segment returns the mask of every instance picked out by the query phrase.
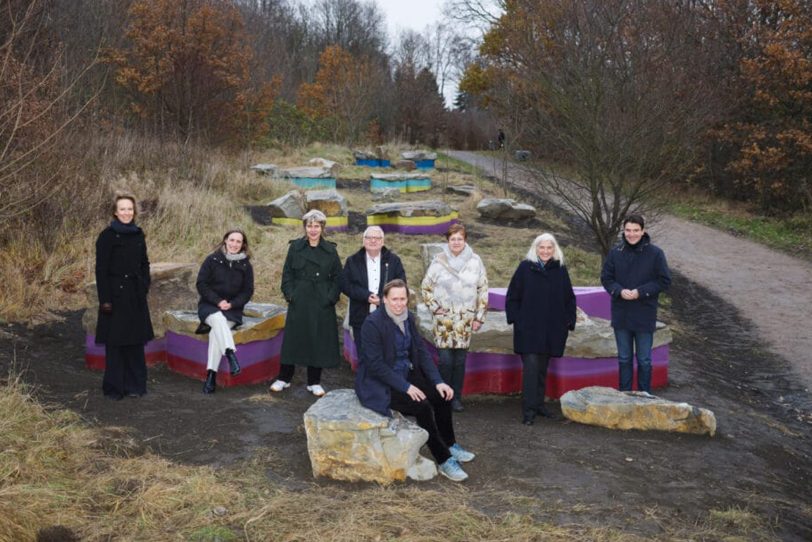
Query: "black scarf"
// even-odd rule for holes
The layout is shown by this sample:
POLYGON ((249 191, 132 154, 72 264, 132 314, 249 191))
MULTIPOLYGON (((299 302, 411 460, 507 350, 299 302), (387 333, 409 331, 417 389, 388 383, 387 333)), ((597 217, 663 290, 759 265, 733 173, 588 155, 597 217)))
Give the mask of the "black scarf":
POLYGON ((122 223, 117 219, 113 219, 110 226, 116 233, 123 234, 133 234, 141 232, 141 228, 136 225, 134 221, 127 224, 122 223))

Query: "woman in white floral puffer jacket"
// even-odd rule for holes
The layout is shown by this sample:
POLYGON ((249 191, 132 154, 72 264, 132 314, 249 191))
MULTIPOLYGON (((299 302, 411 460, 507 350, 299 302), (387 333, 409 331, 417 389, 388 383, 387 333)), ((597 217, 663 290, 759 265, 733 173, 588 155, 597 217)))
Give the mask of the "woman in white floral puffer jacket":
POLYGON ((483 323, 488 304, 488 282, 483 262, 466 243, 465 227, 461 224, 453 224, 446 234, 448 242, 443 251, 434 258, 422 282, 422 299, 433 315, 433 328, 434 342, 439 354, 439 369, 442 377, 454 390, 452 408, 456 411, 463 410, 461 398, 465 372, 465 362, 472 332, 477 331, 483 323))

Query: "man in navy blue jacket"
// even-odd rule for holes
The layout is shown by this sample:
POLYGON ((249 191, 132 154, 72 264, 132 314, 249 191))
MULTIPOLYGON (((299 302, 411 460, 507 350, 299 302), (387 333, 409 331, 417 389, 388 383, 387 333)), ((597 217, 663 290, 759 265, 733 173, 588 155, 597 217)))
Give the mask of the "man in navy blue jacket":
POLYGON ((366 319, 361 330, 362 354, 359 360, 355 382, 356 393, 362 405, 384 416, 391 416, 390 408, 416 417, 417 424, 429 433, 428 446, 439 466, 440 473, 455 481, 464 481, 468 476, 458 463, 472 461, 475 456, 458 445, 454 434, 451 401, 454 393, 452 388, 442 381, 440 374, 430 357, 416 328, 414 317, 408 310, 408 292, 404 280, 397 279, 387 283, 383 289, 383 308, 374 312, 366 319))
POLYGON ((397 255, 384 246, 384 231, 378 226, 369 226, 363 234, 363 247, 358 251, 346 259, 342 275, 342 292, 349 298, 349 324, 352 328, 358 359, 360 359, 362 347, 360 338, 361 328, 366 318, 373 312, 380 307, 383 288, 386 283, 395 279, 406 281, 406 275, 401 261, 397 255))
POLYGON ((671 282, 671 274, 663 251, 651 243, 649 235, 644 231, 644 218, 639 215, 630 215, 624 220, 622 241, 611 250, 604 263, 601 275, 602 284, 611 297, 611 312, 618 353, 619 371, 619 390, 624 391, 632 390, 633 374, 633 358, 636 351, 638 367, 638 389, 650 393, 651 383, 651 353, 656 325, 659 293, 667 290, 671 282))

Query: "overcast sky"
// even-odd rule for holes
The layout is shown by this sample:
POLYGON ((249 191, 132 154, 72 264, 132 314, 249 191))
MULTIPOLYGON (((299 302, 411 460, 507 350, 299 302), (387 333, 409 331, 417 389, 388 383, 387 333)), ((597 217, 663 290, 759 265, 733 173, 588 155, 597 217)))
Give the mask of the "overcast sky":
POLYGON ((390 38, 394 40, 401 29, 411 29, 421 33, 427 25, 440 21, 442 0, 374 0, 385 14, 390 38))

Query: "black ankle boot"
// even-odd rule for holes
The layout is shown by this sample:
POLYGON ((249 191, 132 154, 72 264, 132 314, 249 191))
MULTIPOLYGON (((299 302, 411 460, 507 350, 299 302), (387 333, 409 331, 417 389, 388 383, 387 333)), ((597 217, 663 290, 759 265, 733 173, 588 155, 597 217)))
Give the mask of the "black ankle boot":
POLYGON ((230 370, 230 375, 235 376, 239 374, 241 370, 234 350, 230 349, 226 349, 225 354, 227 358, 229 364, 230 370))
POLYGON ((216 387, 216 371, 208 370, 206 380, 203 387, 203 394, 211 394, 215 393, 216 387))

